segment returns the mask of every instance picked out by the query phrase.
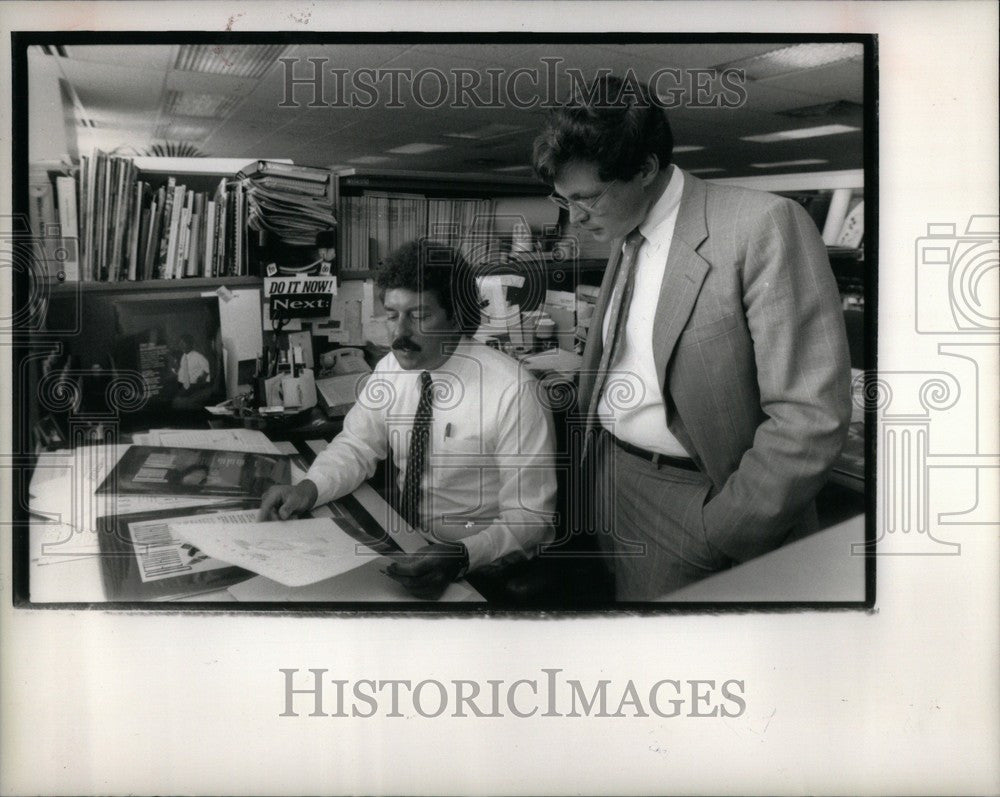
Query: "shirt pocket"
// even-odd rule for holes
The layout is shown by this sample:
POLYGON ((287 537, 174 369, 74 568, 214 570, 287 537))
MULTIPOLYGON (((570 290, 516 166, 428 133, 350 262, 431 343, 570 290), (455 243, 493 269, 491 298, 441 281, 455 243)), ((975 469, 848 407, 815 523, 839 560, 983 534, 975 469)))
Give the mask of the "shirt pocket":
POLYGON ((497 475, 495 458, 486 447, 486 441, 478 437, 444 437, 438 436, 431 451, 429 467, 434 485, 442 493, 440 497, 455 506, 460 505, 470 510, 474 508, 478 511, 495 499, 497 475))
POLYGON ((451 433, 446 434, 442 431, 438 431, 431 450, 431 455, 438 464, 451 467, 460 467, 464 464, 479 465, 485 459, 492 459, 484 439, 478 436, 459 437, 451 433))

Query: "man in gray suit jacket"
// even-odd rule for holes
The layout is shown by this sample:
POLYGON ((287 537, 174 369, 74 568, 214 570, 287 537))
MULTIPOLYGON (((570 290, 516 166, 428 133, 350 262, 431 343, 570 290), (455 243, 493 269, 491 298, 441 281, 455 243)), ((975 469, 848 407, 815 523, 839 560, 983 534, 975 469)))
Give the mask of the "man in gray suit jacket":
POLYGON ((709 184, 671 165, 673 138, 665 112, 647 90, 611 77, 599 79, 588 92, 555 111, 534 144, 535 171, 554 188, 552 199, 569 211, 571 223, 615 244, 588 333, 577 403, 588 429, 584 472, 596 474, 599 532, 613 572, 618 600, 654 600, 700 578, 773 549, 816 528, 814 501, 844 443, 850 416, 850 365, 840 300, 824 245, 812 220, 795 202, 764 192, 709 184))

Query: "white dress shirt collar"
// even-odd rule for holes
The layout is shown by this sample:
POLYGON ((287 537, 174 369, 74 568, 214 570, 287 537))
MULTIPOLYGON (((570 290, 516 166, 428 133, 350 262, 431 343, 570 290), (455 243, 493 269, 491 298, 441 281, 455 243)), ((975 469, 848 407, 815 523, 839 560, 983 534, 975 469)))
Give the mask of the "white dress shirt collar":
POLYGON ((673 223, 680 203, 683 187, 683 172, 677 167, 672 165, 669 180, 661 195, 652 206, 643 221, 638 228, 646 241, 655 248, 662 244, 664 238, 672 237, 673 223))

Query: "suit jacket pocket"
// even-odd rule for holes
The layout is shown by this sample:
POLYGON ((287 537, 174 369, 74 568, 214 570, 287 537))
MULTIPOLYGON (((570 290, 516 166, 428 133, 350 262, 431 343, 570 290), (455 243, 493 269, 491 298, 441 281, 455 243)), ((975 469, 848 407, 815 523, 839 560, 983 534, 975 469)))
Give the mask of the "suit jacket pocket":
POLYGON ((686 329, 678 340, 678 348, 705 342, 724 335, 740 327, 745 322, 742 312, 733 312, 722 317, 706 323, 698 323, 686 329))

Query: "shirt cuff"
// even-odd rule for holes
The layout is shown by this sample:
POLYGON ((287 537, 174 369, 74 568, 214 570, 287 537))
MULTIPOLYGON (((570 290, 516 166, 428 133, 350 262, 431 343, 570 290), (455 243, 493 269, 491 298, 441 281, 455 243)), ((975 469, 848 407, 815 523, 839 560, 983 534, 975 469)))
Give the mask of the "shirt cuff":
POLYGON ((469 563, 468 572, 473 572, 479 568, 491 563, 494 559, 491 542, 488 536, 485 532, 480 532, 462 539, 458 541, 466 546, 469 557, 469 563))
POLYGON ((333 479, 319 470, 310 469, 306 474, 304 478, 313 482, 317 489, 317 499, 313 507, 324 505, 334 499, 335 495, 335 484, 333 479))

